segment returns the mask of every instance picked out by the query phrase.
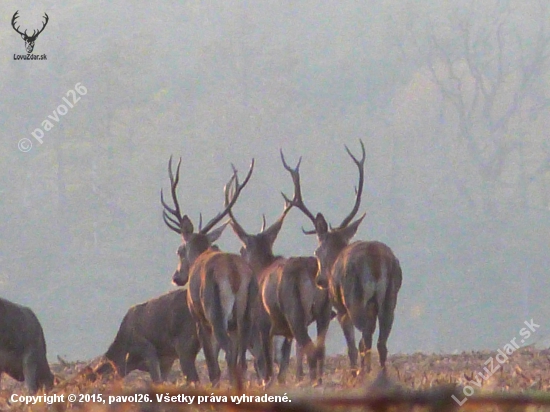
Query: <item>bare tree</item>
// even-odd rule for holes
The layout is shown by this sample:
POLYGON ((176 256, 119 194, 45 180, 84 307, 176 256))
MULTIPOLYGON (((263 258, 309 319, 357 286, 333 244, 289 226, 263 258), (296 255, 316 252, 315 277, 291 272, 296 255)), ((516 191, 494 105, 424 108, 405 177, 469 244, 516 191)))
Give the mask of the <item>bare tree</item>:
MULTIPOLYGON (((459 144, 463 146, 473 167, 477 172, 477 193, 473 196, 480 211, 488 217, 497 213, 497 199, 500 204, 513 202, 525 206, 532 204, 545 207, 543 194, 546 190, 545 174, 550 170, 550 146, 537 136, 537 128, 533 124, 541 112, 548 108, 550 102, 543 76, 548 72, 548 59, 550 55, 550 7, 544 0, 495 2, 467 1, 448 9, 446 19, 430 17, 423 30, 425 37, 416 31, 410 38, 416 37, 416 45, 432 80, 442 97, 441 118, 450 130, 456 130, 459 144), (529 186, 538 184, 540 195, 529 198, 529 186)), ((469 193, 473 190, 471 183, 467 183, 469 193)))

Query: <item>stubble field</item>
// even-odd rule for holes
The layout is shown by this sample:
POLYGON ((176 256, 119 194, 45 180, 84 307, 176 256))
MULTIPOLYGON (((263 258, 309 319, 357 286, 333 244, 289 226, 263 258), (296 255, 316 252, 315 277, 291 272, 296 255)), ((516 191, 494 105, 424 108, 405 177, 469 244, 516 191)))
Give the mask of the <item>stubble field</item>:
MULTIPOLYGON (((450 395, 454 395, 465 410, 550 410, 550 349, 538 350, 532 347, 518 349, 506 359, 491 351, 464 352, 456 355, 424 354, 420 353, 409 355, 398 354, 390 356, 387 379, 383 379, 376 366, 377 354, 373 354, 374 369, 369 375, 351 376, 347 356, 341 355, 328 357, 325 365, 325 374, 322 385, 314 387, 306 378, 299 383, 295 377, 295 364, 293 359, 285 386, 276 384, 266 391, 272 395, 285 395, 293 402, 275 404, 231 403, 230 395, 261 395, 265 392, 253 379, 240 391, 231 390, 225 378, 220 387, 214 390, 210 387, 204 362, 198 361, 199 372, 203 385, 197 388, 186 386, 176 361, 168 383, 161 385, 152 385, 147 373, 133 372, 124 379, 103 378, 90 382, 85 362, 52 364, 52 370, 60 381, 49 394, 65 394, 65 402, 52 405, 41 403, 31 406, 10 402, 12 395, 27 394, 23 385, 5 376, 1 379, 0 410, 95 410, 99 411, 164 410, 335 410, 347 410, 361 398, 380 399, 401 398, 407 400, 390 410, 412 410, 412 398, 417 403, 427 402, 435 404, 428 407, 417 406, 414 410, 452 410, 459 407, 450 395), (545 406, 497 406, 477 404, 476 397, 492 394, 500 396, 504 393, 533 396, 545 406), (227 396, 228 402, 196 404, 156 402, 156 394, 209 395, 227 396), (127 396, 135 393, 148 394, 152 401, 147 403, 135 403, 127 402, 108 404, 108 396, 127 396), (101 394, 106 403, 70 403, 66 401, 67 394, 101 394), (352 399, 345 408, 336 405, 344 398, 352 399), (473 397, 465 397, 473 392, 473 397)), ((374 410, 386 410, 383 401, 374 410)), ((253 378, 252 368, 249 364, 249 376, 253 378)), ((529 399, 525 399, 515 404, 525 404, 529 399)))

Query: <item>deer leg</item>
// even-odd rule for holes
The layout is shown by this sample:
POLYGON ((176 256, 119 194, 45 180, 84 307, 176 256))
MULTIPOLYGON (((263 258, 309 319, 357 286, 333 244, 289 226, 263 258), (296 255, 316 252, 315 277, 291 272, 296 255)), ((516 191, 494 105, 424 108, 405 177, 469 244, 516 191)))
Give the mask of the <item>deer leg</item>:
POLYGON ((348 356, 350 361, 350 365, 353 375, 356 376, 357 372, 357 363, 358 351, 355 342, 355 333, 354 326, 348 314, 346 313, 342 314, 338 312, 337 319, 341 326, 347 344, 348 350, 348 356))
POLYGON ((331 307, 327 303, 327 307, 319 317, 316 322, 317 332, 316 352, 317 364, 317 375, 318 377, 317 384, 321 384, 324 371, 325 351, 326 353, 325 345, 326 335, 330 324, 332 311, 331 307))
POLYGON ((176 343, 176 351, 178 355, 181 370, 188 383, 191 382, 199 383, 199 377, 196 369, 195 362, 196 357, 200 349, 200 342, 197 337, 190 338, 187 336, 182 336, 180 335, 176 343))
POLYGON ((376 322, 378 311, 377 303, 375 299, 370 299, 361 313, 358 313, 354 320, 356 325, 362 332, 362 337, 360 346, 361 366, 368 374, 371 370, 371 359, 372 337, 376 328, 376 322))
POLYGON ((26 386, 31 394, 35 394, 38 390, 37 379, 37 363, 35 357, 32 353, 25 353, 23 357, 23 374, 26 386))
POLYGON ((263 365, 262 375, 262 379, 267 383, 272 379, 274 374, 273 371, 272 340, 270 328, 270 325, 267 321, 261 324, 259 331, 259 344, 260 346, 259 351, 260 365, 263 365))
POLYGON ((379 336, 377 346, 381 368, 385 371, 385 364, 387 357, 387 341, 391 331, 394 318, 394 310, 390 304, 385 301, 378 315, 379 323, 379 336))
POLYGON ((160 364, 156 349, 148 340, 142 338, 135 341, 128 350, 128 354, 124 363, 124 375, 137 368, 142 370, 149 371, 152 381, 156 383, 162 382, 161 375, 160 364))
POLYGON ((173 365, 174 359, 169 357, 163 357, 165 358, 160 358, 160 372, 162 381, 166 382, 167 380, 173 365))
POLYGON ((283 341, 281 353, 281 361, 278 376, 278 381, 280 384, 284 384, 286 380, 286 373, 288 369, 290 359, 290 355, 292 343, 292 338, 285 337, 283 341))
POLYGON ((217 386, 219 384, 221 373, 220 368, 218 363, 219 345, 213 343, 214 338, 212 330, 206 326, 199 322, 199 336, 201 344, 204 354, 207 365, 210 380, 213 386, 217 386))
POLYGON ((302 380, 304 376, 303 361, 304 354, 303 347, 297 343, 296 348, 296 377, 298 381, 302 380))
POLYGON ((246 310, 247 308, 245 306, 245 311, 240 315, 243 315, 239 318, 237 327, 238 329, 238 338, 237 342, 238 358, 238 362, 244 379, 246 375, 247 365, 246 357, 246 353, 251 341, 252 337, 252 319, 250 319, 250 313, 246 310))

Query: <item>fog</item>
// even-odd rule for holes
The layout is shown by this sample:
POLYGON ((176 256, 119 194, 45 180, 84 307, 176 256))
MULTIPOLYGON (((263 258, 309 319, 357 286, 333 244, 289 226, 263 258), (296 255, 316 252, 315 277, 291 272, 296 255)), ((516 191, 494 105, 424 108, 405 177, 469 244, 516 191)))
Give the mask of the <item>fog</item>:
MULTIPOLYGON (((359 138, 366 146, 365 181, 360 212, 367 214, 354 239, 382 241, 390 246, 402 264, 403 280, 389 343, 389 352, 449 352, 500 347, 514 337, 527 319, 542 325, 527 345, 546 336, 549 308, 550 182, 549 100, 550 11, 545 0, 455 1, 391 0, 383 2, 193 1, 136 2, 108 1, 40 1, 23 5, 12 0, 0 2, 0 91, 0 296, 32 308, 44 326, 50 361, 58 355, 70 360, 89 359, 106 351, 128 307, 175 288, 171 283, 181 238, 163 224, 159 189, 169 190, 167 163, 170 155, 183 158, 179 194, 182 208, 197 226, 200 213, 206 221, 223 209, 223 187, 231 175, 231 162, 244 174, 253 157, 257 167, 233 211, 248 232, 259 231, 263 215, 272 223, 285 206, 280 191, 292 194, 292 183, 279 158, 280 148, 292 165, 302 156, 301 172, 303 195, 312 212, 322 211, 335 227, 352 209, 359 176, 343 145, 360 155, 359 138), (20 30, 40 29, 46 12, 50 21, 36 40, 33 55, 47 55, 47 60, 19 60, 13 56, 26 54, 24 41, 9 24, 18 9, 20 30)), ((297 210, 291 210, 275 245, 275 252, 284 255, 312 255, 318 241, 301 233, 311 223, 297 210)), ((345 341, 335 320, 328 335, 329 353, 345 353, 345 341)), ((218 243, 223 250, 238 252, 240 244, 228 228, 218 243)))

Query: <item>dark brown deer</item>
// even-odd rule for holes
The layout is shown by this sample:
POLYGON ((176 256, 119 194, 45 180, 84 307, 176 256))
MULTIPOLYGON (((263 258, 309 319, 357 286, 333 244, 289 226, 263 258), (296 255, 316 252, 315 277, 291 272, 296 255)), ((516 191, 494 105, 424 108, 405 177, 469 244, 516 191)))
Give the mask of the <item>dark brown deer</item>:
POLYGON ((230 378, 233 383, 246 369, 246 351, 249 341, 250 328, 249 309, 249 293, 254 284, 252 270, 241 256, 222 252, 211 246, 222 233, 227 223, 216 229, 212 230, 229 212, 238 199, 240 193, 249 181, 254 165, 254 159, 245 179, 241 185, 235 172, 227 185, 235 184, 235 195, 229 204, 202 228, 202 218, 198 232, 194 232, 194 226, 187 215, 182 216, 176 193, 181 163, 181 158, 178 164, 175 178, 172 169, 172 158, 170 158, 168 169, 170 178, 172 199, 174 203, 173 209, 166 203, 161 190, 161 202, 164 208, 163 217, 166 224, 169 228, 182 236, 182 244, 178 250, 179 261, 177 269, 173 276, 173 282, 180 286, 189 285, 188 303, 190 311, 198 326, 199 337, 205 356, 209 373, 215 385, 219 382, 220 372, 217 356, 217 344, 225 352, 230 378))
POLYGON ((362 338, 360 342, 361 368, 370 373, 372 337, 376 327, 377 317, 379 324, 379 337, 377 345, 381 367, 384 371, 387 354, 387 341, 392 327, 397 298, 402 281, 402 271, 398 260, 387 245, 376 241, 359 241, 349 244, 366 214, 351 223, 359 208, 363 189, 365 152, 363 143, 361 140, 362 157, 359 161, 346 146, 346 151, 359 169, 359 184, 356 190, 356 200, 352 210, 336 229, 329 226, 321 212, 314 216, 303 202, 300 185, 299 166, 292 170, 286 163, 281 150, 281 155, 284 167, 290 172, 294 186, 294 199, 290 202, 298 208, 310 219, 314 226, 314 230, 308 231, 303 230, 305 234, 317 234, 318 246, 315 252, 319 266, 316 281, 319 287, 329 290, 330 297, 346 339, 351 367, 355 374, 358 353, 355 343, 354 326, 362 332, 362 338))
MULTIPOLYGON (((256 320, 263 345, 266 349, 264 355, 266 359, 267 376, 271 378, 273 374, 272 349, 273 336, 280 335, 286 337, 282 349, 282 357, 278 377, 280 383, 284 382, 290 356, 291 342, 294 337, 297 342, 297 377, 300 381, 303 377, 303 353, 307 356, 311 380, 321 379, 324 365, 325 339, 331 317, 331 308, 327 291, 316 288, 315 277, 317 270, 317 263, 314 257, 295 257, 287 259, 273 255, 273 245, 282 227, 285 218, 292 207, 291 201, 286 201, 282 214, 270 227, 266 229, 265 216, 260 234, 250 234, 240 225, 231 210, 229 214, 231 227, 242 243, 241 254, 251 266, 258 281, 262 299, 256 299, 256 320), (308 325, 315 321, 317 325, 317 345, 314 345, 308 333, 308 325)), ((225 204, 229 203, 227 189, 225 195, 225 204)))
POLYGON ((49 367, 46 356, 46 345, 43 330, 37 317, 30 308, 13 303, 5 299, 0 298, 0 379, 3 372, 19 381, 24 381, 30 393, 34 394, 42 387, 48 390, 52 388, 54 383, 54 377, 49 367))
POLYGON ((143 303, 131 307, 124 317, 114 340, 105 354, 106 361, 99 365, 94 372, 99 375, 105 375, 115 371, 122 378, 135 369, 149 372, 154 382, 166 381, 175 359, 179 359, 181 369, 188 382, 199 382, 199 377, 195 365, 195 359, 200 349, 200 345, 195 322, 188 308, 187 290, 180 288, 143 303))

